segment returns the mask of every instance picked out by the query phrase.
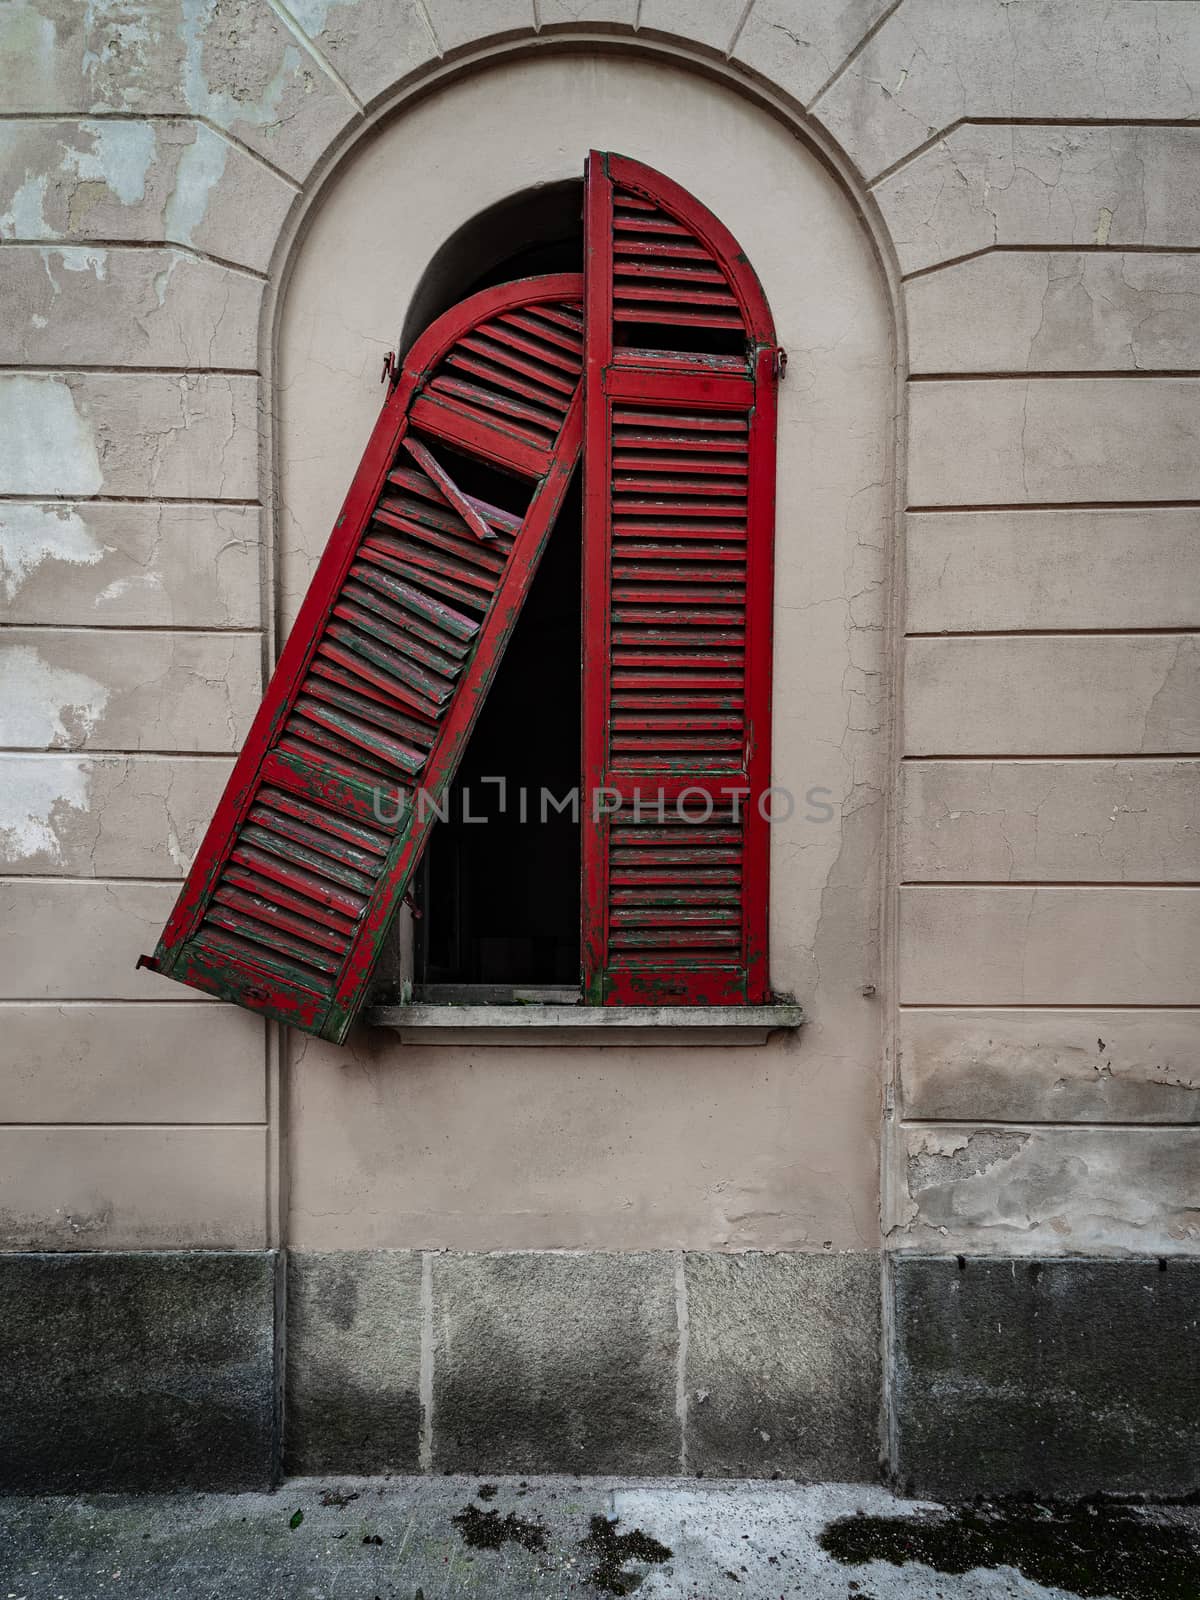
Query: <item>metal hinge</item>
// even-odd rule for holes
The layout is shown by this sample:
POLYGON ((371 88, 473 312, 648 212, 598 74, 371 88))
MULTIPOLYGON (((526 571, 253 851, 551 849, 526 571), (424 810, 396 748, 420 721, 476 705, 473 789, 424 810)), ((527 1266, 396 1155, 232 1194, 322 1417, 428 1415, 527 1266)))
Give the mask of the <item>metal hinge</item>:
POLYGON ((397 354, 389 350, 383 358, 381 378, 381 383, 395 384, 399 376, 399 363, 397 354))
POLYGON ((774 352, 772 369, 773 375, 777 381, 783 381, 786 374, 787 362, 787 352, 781 347, 776 347, 774 352))

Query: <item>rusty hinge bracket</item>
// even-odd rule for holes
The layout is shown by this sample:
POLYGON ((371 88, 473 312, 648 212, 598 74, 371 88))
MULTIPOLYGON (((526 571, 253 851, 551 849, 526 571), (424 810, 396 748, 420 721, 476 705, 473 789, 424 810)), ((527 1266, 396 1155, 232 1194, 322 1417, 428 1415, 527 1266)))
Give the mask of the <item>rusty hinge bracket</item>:
POLYGON ((398 379, 400 370, 400 366, 397 354, 390 350, 384 355, 380 382, 394 386, 398 379))
POLYGON ((140 954, 135 965, 135 970, 145 969, 154 972, 159 971, 159 962, 156 956, 151 956, 140 954))
POLYGON ((775 347, 772 371, 776 380, 781 382, 786 375, 787 361, 787 352, 781 347, 775 347))

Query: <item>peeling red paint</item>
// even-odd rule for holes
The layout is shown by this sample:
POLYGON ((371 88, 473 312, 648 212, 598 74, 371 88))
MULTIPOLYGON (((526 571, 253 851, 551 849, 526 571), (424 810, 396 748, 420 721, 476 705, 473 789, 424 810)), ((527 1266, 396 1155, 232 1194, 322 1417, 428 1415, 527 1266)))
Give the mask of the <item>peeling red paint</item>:
POLYGON ((340 1043, 352 1023, 436 813, 407 803, 417 782, 434 800, 447 789, 524 599, 579 454, 582 350, 579 275, 563 274, 485 290, 445 315, 417 342, 381 414, 242 753, 155 953, 159 972, 192 986, 340 1043), (435 454, 440 440, 532 480, 530 504, 522 518, 463 493, 435 454))
POLYGON ((618 1005, 762 1003, 767 999, 768 826, 756 802, 769 787, 774 499, 776 346, 773 326, 759 282, 725 227, 670 179, 622 156, 593 152, 588 164, 585 212, 584 675, 584 775, 587 794, 609 791, 616 803, 607 815, 588 807, 584 820, 584 992, 589 1002, 618 1005), (714 812, 708 823, 648 818, 642 808, 659 792, 676 812, 687 793, 714 812), (692 342, 693 349, 641 348, 692 342))

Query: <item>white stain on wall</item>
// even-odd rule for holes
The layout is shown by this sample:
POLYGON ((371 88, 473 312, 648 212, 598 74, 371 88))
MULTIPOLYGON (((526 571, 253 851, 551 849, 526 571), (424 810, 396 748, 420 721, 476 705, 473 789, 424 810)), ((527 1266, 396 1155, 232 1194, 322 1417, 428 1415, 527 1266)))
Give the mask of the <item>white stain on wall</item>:
POLYGON ((185 49, 184 86, 188 107, 195 113, 208 116, 220 127, 231 128, 240 122, 264 128, 276 122, 285 87, 301 63, 300 50, 290 44, 284 48, 277 69, 254 100, 243 87, 236 92, 213 88, 209 83, 204 65, 206 36, 222 21, 216 0, 182 0, 183 19, 179 30, 185 49))
MULTIPOLYGON (((113 70, 124 90, 120 97, 121 104, 132 106, 145 97, 137 82, 146 71, 161 33, 161 3, 157 0, 141 3, 137 0, 87 0, 82 31, 87 42, 82 61, 83 71, 95 83, 106 71, 113 70)), ((100 99, 93 108, 98 110, 107 109, 109 103, 100 99)))
POLYGON ((47 222, 44 213, 48 180, 44 174, 34 174, 27 169, 24 180, 14 193, 9 209, 0 215, 0 238, 19 240, 34 240, 51 237, 54 231, 47 222))
POLYGON ((83 120, 78 126, 92 141, 91 152, 69 147, 63 161, 63 170, 75 173, 80 179, 103 182, 125 206, 139 203, 145 196, 147 176, 156 151, 156 133, 150 122, 111 120, 83 120))
MULTIPOLYGON (((310 38, 314 38, 324 31, 330 11, 336 0, 292 0, 288 8, 291 15, 297 24, 310 38)), ((339 0, 344 5, 357 4, 357 0, 339 0)))
MULTIPOLYGON (((173 243, 192 244, 194 232, 204 220, 212 190, 223 174, 228 154, 228 146, 222 138, 203 125, 197 125, 195 141, 181 150, 176 170, 175 181, 164 212, 164 230, 166 238, 173 243)), ((173 262, 160 277, 164 279, 174 266, 173 262)), ((161 305, 163 291, 155 280, 161 305)))
POLYGON ((85 674, 58 666, 44 659, 35 647, 23 645, 0 646, 0 745, 18 749, 70 749, 80 747, 94 731, 108 703, 109 691, 105 686, 85 674))
POLYGON ((55 276, 54 265, 56 258, 61 269, 71 273, 92 273, 99 283, 106 280, 108 269, 108 251, 102 248, 54 245, 40 248, 40 254, 55 295, 60 292, 60 285, 55 276))
POLYGON ((0 493, 16 495, 61 494, 97 494, 104 482, 94 432, 77 409, 74 395, 66 380, 56 377, 9 374, 0 376, 0 493))
POLYGON ((6 602, 11 604, 31 573, 48 561, 78 565, 95 565, 103 559, 106 549, 92 535, 75 509, 65 506, 10 503, 0 506, 0 586, 6 602))
POLYGON ((43 856, 56 864, 64 859, 59 829, 67 812, 86 813, 89 808, 90 763, 81 759, 29 758, 6 758, 0 766, 0 868, 43 856))

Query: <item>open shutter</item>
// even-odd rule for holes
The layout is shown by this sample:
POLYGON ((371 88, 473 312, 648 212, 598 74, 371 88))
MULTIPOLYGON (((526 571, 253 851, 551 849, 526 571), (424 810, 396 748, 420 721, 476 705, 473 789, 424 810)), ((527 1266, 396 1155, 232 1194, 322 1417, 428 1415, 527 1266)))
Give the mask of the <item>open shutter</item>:
POLYGON ((383 409, 229 784, 149 965, 165 975, 334 1041, 343 1040, 365 995, 368 978, 519 613, 578 456, 581 424, 581 278, 564 274, 486 289, 444 315, 415 344, 383 409), (520 511, 499 509, 464 488, 483 462, 522 482, 520 511))
POLYGON ((758 281, 729 232, 685 190, 651 169, 618 155, 592 152, 587 167, 585 227, 584 654, 584 988, 591 1003, 642 1004, 759 1003, 767 1000, 768 807, 776 385, 780 366, 771 319, 758 281))

